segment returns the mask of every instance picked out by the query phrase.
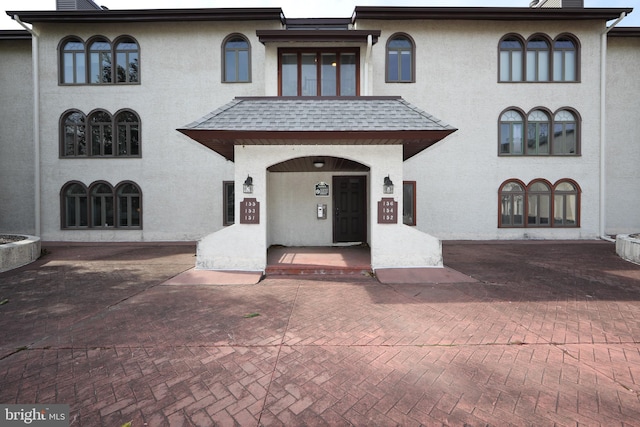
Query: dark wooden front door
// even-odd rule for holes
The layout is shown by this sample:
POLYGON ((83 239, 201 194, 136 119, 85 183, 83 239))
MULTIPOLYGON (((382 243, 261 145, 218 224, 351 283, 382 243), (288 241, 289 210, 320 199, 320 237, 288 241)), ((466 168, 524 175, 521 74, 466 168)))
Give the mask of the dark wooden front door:
POLYGON ((334 211, 333 232, 334 242, 366 242, 366 176, 333 176, 333 195, 334 211))

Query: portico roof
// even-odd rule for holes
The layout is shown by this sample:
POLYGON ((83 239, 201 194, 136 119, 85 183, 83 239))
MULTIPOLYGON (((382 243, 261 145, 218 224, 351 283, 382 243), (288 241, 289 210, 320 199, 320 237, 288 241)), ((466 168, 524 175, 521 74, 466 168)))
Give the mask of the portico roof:
POLYGON ((402 145, 405 160, 424 150, 457 130, 399 97, 239 97, 224 106, 177 130, 228 159, 233 161, 234 145, 402 145))

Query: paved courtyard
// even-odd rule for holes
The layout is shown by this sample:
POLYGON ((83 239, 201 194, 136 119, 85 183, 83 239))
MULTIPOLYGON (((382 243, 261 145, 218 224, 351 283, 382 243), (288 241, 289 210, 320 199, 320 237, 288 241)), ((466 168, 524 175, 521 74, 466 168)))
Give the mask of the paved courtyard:
POLYGON ((0 274, 0 403, 69 403, 71 426, 187 426, 316 426, 356 425, 361 426, 508 426, 640 426, 640 267, 617 258, 612 243, 593 241, 585 242, 444 242, 445 265, 476 280, 457 283, 384 284, 368 276, 273 276, 251 286, 169 285, 163 283, 195 265, 193 245, 161 245, 43 246, 49 253, 29 266, 0 274))

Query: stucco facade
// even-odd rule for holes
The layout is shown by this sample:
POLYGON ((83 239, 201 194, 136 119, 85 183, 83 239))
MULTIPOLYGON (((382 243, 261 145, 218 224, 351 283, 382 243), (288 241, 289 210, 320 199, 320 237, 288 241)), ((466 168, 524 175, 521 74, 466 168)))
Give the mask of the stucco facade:
POLYGON ((640 149, 637 101, 640 85, 633 71, 640 66, 640 31, 633 29, 602 36, 608 22, 631 9, 560 9, 561 19, 548 10, 539 13, 528 8, 485 8, 480 15, 474 8, 393 8, 385 14, 375 8, 359 8, 341 32, 308 28, 317 38, 287 35, 287 19, 273 9, 235 9, 231 18, 212 8, 194 19, 158 11, 129 13, 98 11, 87 12, 92 22, 64 20, 65 11, 17 13, 36 30, 39 96, 34 102, 31 41, 8 36, 0 37, 2 93, 16 102, 0 106, 0 197, 0 232, 39 233, 43 241, 200 241, 197 260, 200 268, 263 270, 269 245, 305 246, 334 246, 334 198, 317 196, 311 191, 318 182, 332 183, 334 176, 363 176, 366 183, 366 209, 362 220, 366 230, 361 243, 371 246, 372 268, 442 266, 440 239, 593 239, 605 234, 630 233, 640 230, 640 149), (374 137, 369 144, 332 144, 329 137, 315 144, 271 143, 244 145, 236 138, 231 160, 177 130, 239 97, 277 97, 282 91, 281 52, 285 49, 356 51, 358 96, 399 97, 457 129, 414 156, 403 156, 403 141, 381 146, 374 137), (577 117, 579 153, 572 155, 500 156, 500 115, 511 109, 527 114, 537 109, 553 114, 568 109, 577 117), (138 43, 139 79, 135 84, 61 84, 63 43, 71 36, 86 43, 98 36, 110 42, 125 37, 138 43), (500 41, 510 34, 525 40, 539 38, 554 40, 568 35, 577 42, 577 77, 571 81, 509 82, 500 79, 500 41), (575 183, 579 223, 571 226, 504 226, 500 219, 500 188, 510 179, 526 185, 540 179, 551 187, 563 181, 575 183), (101 109, 114 117, 126 108, 139 116, 140 154, 135 156, 63 156, 64 116, 75 110, 88 116, 101 109), (133 226, 121 227, 114 223, 70 226, 66 190, 74 182, 90 190, 102 183, 116 191, 128 182, 139 188, 140 218, 133 226), (224 41, 236 33, 249 43, 249 82, 224 82, 224 41), (413 44, 414 74, 409 82, 388 81, 388 42, 401 33, 413 44), (377 205, 386 196, 403 206, 402 181, 415 182, 415 226, 402 225, 402 212, 394 225, 379 223, 377 205), (351 170, 273 172, 268 168, 295 158, 342 158, 364 166, 351 170), (251 196, 261 203, 260 224, 239 224, 241 200, 251 196), (235 225, 225 225, 225 182, 235 182, 235 225), (397 188, 391 196, 383 194, 383 178, 391 176, 397 188), (250 196, 242 192, 242 183, 250 175, 255 186, 250 196), (318 219, 317 204, 327 205, 328 219, 318 219), (34 138, 40 154, 39 167, 33 162, 34 138), (33 133, 34 110, 39 113, 37 139, 33 133), (343 37, 348 32, 362 32, 363 37, 343 37), (34 196, 39 169, 39 200, 34 196))

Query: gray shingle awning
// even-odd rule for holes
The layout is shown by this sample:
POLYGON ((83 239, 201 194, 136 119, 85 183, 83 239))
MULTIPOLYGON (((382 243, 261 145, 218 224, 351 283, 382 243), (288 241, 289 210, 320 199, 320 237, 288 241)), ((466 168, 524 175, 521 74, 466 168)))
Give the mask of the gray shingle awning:
POLYGON ((229 159, 233 160, 233 145, 301 145, 308 144, 347 145, 403 145, 403 156, 405 160, 418 153, 453 133, 456 129, 410 104, 400 97, 240 97, 196 121, 177 130, 229 159))

